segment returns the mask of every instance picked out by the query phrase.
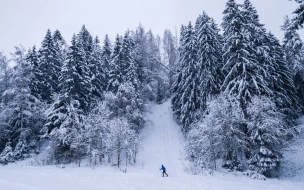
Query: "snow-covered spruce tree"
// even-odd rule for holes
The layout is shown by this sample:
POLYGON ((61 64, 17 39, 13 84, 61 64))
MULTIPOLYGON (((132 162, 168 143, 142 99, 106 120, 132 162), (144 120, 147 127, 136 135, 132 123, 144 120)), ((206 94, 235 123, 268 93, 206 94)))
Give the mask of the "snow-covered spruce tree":
POLYGON ((12 143, 12 147, 14 148, 14 159, 22 159, 30 156, 31 153, 35 153, 37 144, 39 132, 41 129, 42 123, 37 122, 43 119, 43 115, 41 113, 42 108, 41 104, 37 98, 31 94, 30 87, 31 78, 32 74, 31 66, 26 60, 25 51, 23 47, 15 47, 15 52, 12 56, 12 60, 14 61, 16 65, 14 68, 12 75, 12 86, 4 92, 4 96, 10 97, 1 114, 1 120, 7 124, 8 128, 8 137, 12 143))
POLYGON ((221 89, 226 93, 235 97, 240 103, 246 116, 246 107, 251 98, 255 95, 263 94, 268 95, 272 95, 271 89, 269 89, 267 78, 268 76, 266 67, 267 65, 259 60, 258 56, 260 52, 256 52, 261 50, 258 43, 254 41, 254 33, 260 34, 259 29, 261 28, 255 27, 258 23, 254 23, 255 19, 250 20, 245 22, 243 17, 245 12, 241 10, 234 0, 229 0, 226 5, 222 26, 224 31, 224 59, 225 63, 223 68, 226 73, 226 76, 221 89), (248 25, 253 25, 253 27, 248 27, 248 25))
POLYGON ((247 111, 250 116, 248 124, 249 131, 251 135, 251 150, 252 152, 250 160, 248 161, 250 169, 255 170, 267 176, 271 176, 274 175, 273 170, 279 168, 281 155, 280 150, 283 145, 286 144, 288 135, 293 135, 292 130, 289 125, 285 121, 285 117, 276 106, 270 98, 264 96, 256 97, 258 96, 252 98, 252 103, 248 106, 247 111))
MULTIPOLYGON (((172 98, 171 102, 173 111, 174 111, 177 116, 181 114, 180 111, 181 103, 180 101, 182 93, 182 90, 179 85, 182 81, 182 74, 181 69, 182 65, 180 63, 180 68, 179 68, 174 76, 174 81, 175 81, 172 86, 172 98)), ((180 45, 178 50, 179 52, 179 57, 178 61, 181 62, 183 56, 182 51, 183 53, 183 47, 185 46, 186 42, 188 27, 183 25, 182 24, 180 31, 180 45)))
POLYGON ((40 97, 41 95, 42 100, 47 102, 48 103, 52 102, 51 101, 52 95, 54 92, 57 93, 59 92, 59 87, 58 89, 60 71, 62 64, 62 59, 59 54, 58 49, 55 45, 52 36, 50 29, 49 31, 48 29, 45 37, 41 45, 41 47, 38 54, 39 60, 38 70, 41 74, 42 78, 41 84, 43 85, 40 92, 41 92, 40 97))
POLYGON ((191 129, 187 135, 187 149, 190 159, 196 167, 217 169, 216 159, 223 159, 223 167, 231 169, 240 170, 244 169, 242 162, 243 157, 241 149, 242 150, 246 148, 246 144, 245 135, 242 128, 245 121, 244 116, 239 104, 235 99, 226 97, 221 95, 208 103, 207 113, 203 119, 195 125, 191 129))
POLYGON ((3 151, 1 152, 0 157, 0 163, 5 164, 12 162, 14 162, 15 158, 14 160, 14 155, 12 145, 11 147, 11 142, 7 142, 3 151))
POLYGON ((99 44, 100 43, 98 38, 97 37, 94 39, 86 28, 85 25, 83 25, 78 35, 77 34, 77 39, 82 46, 85 53, 85 62, 89 69, 87 72, 88 76, 90 76, 91 84, 92 89, 89 98, 90 98, 88 102, 90 108, 94 107, 94 103, 99 99, 102 97, 102 93, 105 88, 107 80, 106 81, 107 77, 105 75, 105 69, 103 65, 102 58, 102 52, 101 48, 99 44))
POLYGON ((52 36, 55 48, 58 51, 59 55, 60 60, 61 58, 60 62, 63 63, 66 57, 67 52, 68 48, 68 46, 66 42, 62 36, 59 30, 58 29, 54 31, 53 36, 52 36))
POLYGON ((40 100, 42 99, 41 95, 44 93, 42 91, 44 86, 43 83, 43 76, 39 69, 39 62, 38 55, 36 51, 36 47, 34 45, 33 48, 29 50, 26 56, 26 60, 31 67, 32 71, 32 73, 30 85, 31 94, 40 100))
POLYGON ((92 99, 90 101, 96 102, 102 98, 102 95, 107 86, 108 81, 107 80, 107 76, 106 69, 103 62, 102 57, 102 50, 99 44, 99 40, 97 36, 94 40, 91 54, 88 61, 90 69, 91 75, 92 94, 90 99, 92 99))
POLYGON ((283 49, 285 53, 288 67, 291 69, 293 75, 293 79, 296 90, 296 93, 300 101, 300 104, 303 111, 304 101, 304 83, 303 85, 304 79, 304 61, 303 57, 304 51, 303 41, 301 39, 299 35, 295 30, 290 28, 291 20, 287 17, 286 16, 284 24, 282 28, 284 31, 284 38, 282 43, 283 49))
POLYGON ((284 52, 280 44, 278 39, 272 34, 268 33, 265 39, 267 44, 269 48, 269 63, 268 72, 271 78, 269 83, 273 93, 272 99, 276 106, 280 111, 281 113, 285 114, 285 118, 288 123, 292 126, 295 118, 298 116, 299 110, 299 103, 298 98, 295 92, 295 87, 294 87, 292 71, 288 66, 286 61, 284 52))
POLYGON ((201 89, 200 84, 198 79, 200 75, 197 58, 197 43, 193 28, 191 23, 189 23, 186 34, 182 43, 180 55, 180 63, 181 67, 179 73, 177 73, 178 77, 178 81, 173 85, 177 87, 175 87, 173 92, 172 103, 174 114, 178 122, 182 124, 184 133, 189 131, 191 124, 195 123, 199 118, 202 104, 200 96, 201 89))
MULTIPOLYGON (((256 95, 260 95, 271 96, 273 92, 269 85, 269 81, 270 77, 267 71, 268 67, 272 67, 266 62, 267 54, 266 55, 267 49, 262 42, 263 42, 265 32, 261 24, 259 24, 258 16, 248 0, 246 0, 244 5, 237 5, 234 0, 228 0, 224 13, 222 26, 224 31, 224 52, 223 56, 224 60, 224 67, 223 67, 225 78, 222 87, 222 92, 236 99, 240 104, 246 119, 248 115, 246 112, 247 105, 251 102, 251 98, 256 95)), ((247 124, 244 122, 243 131, 247 137, 247 149, 244 150, 246 159, 250 158, 249 136, 247 124)))
POLYGON ((117 34, 115 41, 114 48, 112 56, 112 60, 110 63, 109 79, 108 83, 107 90, 112 92, 115 93, 117 92, 119 86, 123 81, 123 77, 124 77, 122 73, 123 68, 122 61, 122 53, 121 55, 122 47, 122 37, 118 35, 117 34))
POLYGON ((130 35, 130 31, 126 31, 123 39, 119 36, 116 37, 116 40, 113 55, 113 59, 111 63, 111 68, 109 77, 110 77, 108 88, 108 90, 110 90, 115 94, 117 91, 120 85, 126 82, 130 82, 138 92, 140 86, 140 82, 138 78, 138 69, 139 65, 135 62, 134 57, 134 43, 130 35))
POLYGON ((60 82, 60 94, 48 111, 48 122, 46 125, 46 130, 50 135, 51 139, 56 142, 57 149, 55 149, 55 155, 59 157, 61 153, 66 155, 65 159, 69 159, 73 158, 77 160, 80 159, 81 154, 77 148, 80 142, 77 134, 82 126, 83 118, 82 120, 83 115, 89 111, 89 105, 91 90, 91 85, 90 70, 85 59, 86 55, 82 44, 74 35, 71 42, 67 56, 61 71, 60 82), (68 141, 64 139, 68 137, 68 141), (72 156, 71 150, 74 154, 72 156))
POLYGON ((140 85, 141 87, 140 82, 138 77, 139 64, 134 59, 135 55, 134 54, 134 43, 130 35, 130 31, 126 31, 124 36, 121 53, 122 55, 122 66, 123 82, 130 82, 134 87, 137 92, 138 92, 140 85))
POLYGON ((82 46, 85 53, 85 60, 88 61, 91 54, 93 50, 93 38, 89 32, 86 28, 85 25, 83 25, 80 31, 77 35, 77 38, 79 42, 82 46))
MULTIPOLYGON (((5 55, 1 52, 0 53, 0 103, 6 104, 8 100, 9 99, 5 99, 5 96, 4 98, 3 94, 6 90, 10 88, 11 83, 10 78, 12 71, 8 63, 9 62, 5 55)), ((9 98, 8 96, 7 98, 9 98)))
POLYGON ((224 77, 221 69, 223 65, 222 52, 222 44, 223 46, 222 38, 219 33, 219 30, 213 19, 208 16, 204 11, 203 14, 198 17, 196 22, 195 31, 196 38, 197 44, 197 58, 199 73, 198 80, 201 91, 200 92, 201 111, 205 112, 207 104, 207 100, 210 100, 214 95, 219 94, 221 85, 224 77))
POLYGON ((290 26, 291 29, 297 29, 295 30, 302 28, 303 28, 304 18, 304 1, 302 0, 295 0, 299 5, 293 12, 293 14, 295 14, 293 18, 292 17, 292 22, 290 26))
POLYGON ((102 52, 101 57, 102 55, 102 60, 104 68, 107 74, 108 74, 108 73, 110 69, 110 65, 112 53, 112 47, 111 42, 108 36, 109 35, 106 35, 104 41, 103 40, 102 52))

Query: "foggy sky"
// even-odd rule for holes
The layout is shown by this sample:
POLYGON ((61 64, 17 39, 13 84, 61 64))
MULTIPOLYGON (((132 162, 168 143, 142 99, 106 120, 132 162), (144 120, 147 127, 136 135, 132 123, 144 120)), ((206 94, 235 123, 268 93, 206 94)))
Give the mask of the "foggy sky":
MULTIPOLYGON (((165 29, 175 30, 179 31, 181 24, 186 24, 190 21, 194 22, 197 17, 204 10, 209 16, 214 18, 219 25, 222 21, 222 14, 227 0, 0 0, 0 51, 4 51, 6 55, 14 50, 14 46, 21 44, 27 49, 35 44, 39 48, 48 28, 52 31, 58 29, 69 44, 73 34, 78 33, 82 25, 85 24, 90 33, 94 36, 98 35, 101 41, 107 33, 113 41, 117 33, 122 34, 128 29, 134 30, 141 22, 146 30, 151 29, 156 34, 162 35, 165 29)), ((281 42, 284 33, 280 29, 285 15, 290 15, 297 6, 296 2, 285 0, 251 0, 259 13, 261 23, 265 24, 267 30, 272 31, 281 42)), ((302 37, 304 35, 304 29, 299 31, 302 37)), ((236 0, 237 3, 242 3, 244 0, 236 0)))

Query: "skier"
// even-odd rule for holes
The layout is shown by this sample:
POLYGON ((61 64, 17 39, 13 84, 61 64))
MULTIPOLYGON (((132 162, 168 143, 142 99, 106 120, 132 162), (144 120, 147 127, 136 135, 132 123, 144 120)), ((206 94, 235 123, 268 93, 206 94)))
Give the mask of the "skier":
POLYGON ((165 173, 168 178, 168 174, 166 172, 166 168, 162 165, 160 170, 164 171, 163 172, 162 175, 163 173, 163 178, 165 173))

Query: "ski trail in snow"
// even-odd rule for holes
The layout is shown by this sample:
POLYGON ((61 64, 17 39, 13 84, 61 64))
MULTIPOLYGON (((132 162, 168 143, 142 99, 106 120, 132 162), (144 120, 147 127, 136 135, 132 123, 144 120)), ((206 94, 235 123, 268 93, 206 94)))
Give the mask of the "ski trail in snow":
POLYGON ((138 162, 144 170, 154 175, 161 176, 161 172, 160 169, 162 164, 166 167, 169 177, 180 176, 185 174, 184 169, 184 149, 182 137, 179 128, 178 130, 178 125, 174 122, 171 109, 171 102, 170 100, 160 105, 156 105, 152 106, 151 111, 147 116, 148 123, 143 130, 141 134, 143 137, 142 146, 142 150, 140 150, 138 157, 138 162))

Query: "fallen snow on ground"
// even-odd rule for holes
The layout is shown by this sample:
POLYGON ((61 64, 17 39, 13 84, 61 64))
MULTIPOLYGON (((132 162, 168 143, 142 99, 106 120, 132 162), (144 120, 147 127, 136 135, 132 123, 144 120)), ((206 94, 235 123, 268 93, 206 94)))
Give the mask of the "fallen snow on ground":
POLYGON ((86 167, 80 167, 66 166, 64 169, 53 166, 45 166, 41 167, 27 166, 25 162, 0 167, 0 190, 138 190, 157 190, 161 189, 168 190, 250 190, 258 189, 269 190, 304 190, 304 179, 298 180, 279 179, 254 180, 239 173, 217 173, 211 174, 190 175, 184 171, 184 167, 188 164, 184 157, 185 157, 182 138, 177 126, 173 121, 170 109, 170 101, 160 105, 151 106, 151 113, 147 115, 148 122, 146 127, 142 132, 143 139, 141 152, 138 155, 137 164, 133 167, 128 167, 126 173, 119 171, 116 167, 102 166, 93 169, 86 167), (162 164, 166 167, 169 177, 161 177, 160 165, 162 164))
POLYGON ((291 143, 291 146, 287 148, 287 150, 283 152, 284 160, 283 158, 281 179, 287 180, 298 181, 304 181, 304 115, 302 118, 298 119, 297 123, 300 130, 300 134, 295 141, 291 143))

